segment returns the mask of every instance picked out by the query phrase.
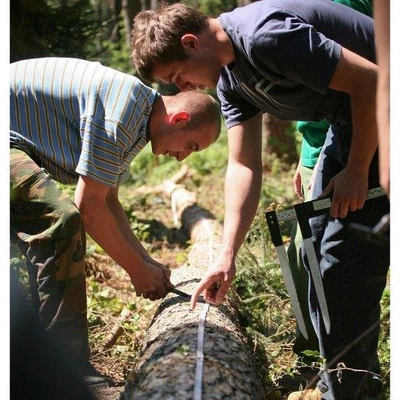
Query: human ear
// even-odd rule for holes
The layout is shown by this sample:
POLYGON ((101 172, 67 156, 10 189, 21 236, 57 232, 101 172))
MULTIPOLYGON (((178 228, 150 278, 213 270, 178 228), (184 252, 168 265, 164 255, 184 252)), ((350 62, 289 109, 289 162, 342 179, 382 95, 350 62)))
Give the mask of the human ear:
POLYGON ((197 49, 198 45, 198 40, 196 36, 192 34, 186 34, 181 37, 181 43, 183 48, 186 49, 197 49))
POLYGON ((182 122, 186 122, 190 120, 191 116, 188 112, 184 111, 180 111, 175 113, 174 113, 170 116, 169 120, 171 125, 182 122))

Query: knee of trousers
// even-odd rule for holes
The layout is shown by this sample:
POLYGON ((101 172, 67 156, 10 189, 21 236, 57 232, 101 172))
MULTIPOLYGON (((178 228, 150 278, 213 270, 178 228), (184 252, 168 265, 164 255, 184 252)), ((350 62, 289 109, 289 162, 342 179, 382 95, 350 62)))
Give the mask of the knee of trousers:
POLYGON ((69 238, 73 237, 78 234, 84 237, 85 232, 84 232, 82 216, 78 209, 72 203, 70 207, 66 208, 63 208, 62 213, 59 218, 59 220, 55 227, 55 236, 62 238, 69 238))
POLYGON ((32 243, 37 241, 38 245, 43 245, 43 241, 53 241, 57 242, 74 241, 80 241, 85 244, 85 233, 81 214, 72 201, 64 202, 61 205, 52 211, 48 217, 50 220, 45 224, 47 225, 45 229, 38 233, 30 236, 26 241, 32 243))

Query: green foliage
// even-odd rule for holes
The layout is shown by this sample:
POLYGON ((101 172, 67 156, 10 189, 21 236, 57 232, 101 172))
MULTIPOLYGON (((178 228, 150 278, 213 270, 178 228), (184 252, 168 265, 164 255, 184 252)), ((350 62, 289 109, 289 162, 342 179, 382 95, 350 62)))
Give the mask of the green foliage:
POLYGON ((39 0, 32 2, 25 0, 14 0, 10 20, 11 62, 26 58, 50 56, 65 56, 81 58, 87 58, 90 47, 91 38, 95 36, 102 23, 96 16, 89 0, 79 0, 67 2, 39 0))
POLYGON ((72 184, 59 184, 61 189, 64 193, 68 194, 69 197, 73 199, 76 187, 76 185, 72 184))
POLYGON ((207 15, 213 17, 218 17, 221 13, 233 10, 237 5, 237 1, 233 0, 184 0, 181 2, 197 9, 207 15))
POLYGON ((275 253, 265 221, 262 215, 257 215, 252 225, 251 232, 247 235, 246 242, 242 247, 237 258, 237 275, 234 283, 237 291, 242 300, 244 314, 251 317, 251 328, 267 336, 279 334, 287 335, 287 323, 290 318, 290 306, 289 299, 282 281, 282 277, 279 264, 276 259, 275 253))
POLYGON ((52 39, 48 46, 49 54, 57 56, 71 56, 81 58, 87 57, 88 48, 87 46, 90 42, 91 37, 95 34, 101 25, 101 21, 97 19, 93 9, 89 0, 80 0, 75 2, 57 4, 55 1, 54 4, 49 4, 51 12, 51 19, 47 19, 44 28, 44 36, 52 39))
POLYGON ((176 350, 178 353, 184 356, 185 356, 189 355, 190 351, 190 346, 186 344, 185 344, 178 346, 178 348, 176 350))
POLYGON ((36 0, 32 2, 25 0, 14 0, 12 6, 10 18, 10 58, 12 62, 23 59, 38 57, 56 56, 61 57, 73 57, 96 61, 108 66, 130 74, 135 74, 130 58, 130 50, 125 38, 125 29, 121 16, 118 26, 118 41, 110 40, 111 32, 113 25, 109 7, 101 4, 93 3, 89 0, 36 0))
POLYGON ((126 42, 125 38, 126 32, 123 21, 121 16, 121 19, 118 24, 119 27, 120 37, 118 41, 113 41, 109 40, 106 36, 99 38, 100 43, 99 48, 93 56, 93 57, 104 65, 135 76, 135 70, 131 61, 130 56, 130 48, 126 42))
POLYGON ((90 315, 88 316, 89 322, 89 326, 100 324, 99 320, 102 310, 107 309, 110 314, 114 315, 118 315, 124 306, 124 302, 120 299, 108 288, 104 288, 95 278, 89 277, 88 279, 88 283, 91 289, 90 291, 90 295, 88 298, 88 307, 90 310, 90 315))
POLYGON ((135 186, 139 186, 146 185, 151 186, 159 183, 163 181, 165 177, 173 175, 179 168, 179 164, 176 160, 166 156, 154 156, 151 150, 151 144, 148 144, 135 158, 130 167, 130 174, 129 183, 131 183, 135 186))
POLYGON ((21 289, 29 300, 31 297, 29 286, 29 277, 28 272, 26 266, 26 257, 21 254, 18 248, 14 243, 10 243, 10 280, 13 282, 18 282, 17 284, 21 289))
POLYGON ((199 10, 206 14, 210 16, 215 17, 219 16, 221 13, 233 10, 237 6, 237 2, 233 0, 198 0, 198 4, 199 10))
POLYGON ((378 351, 383 377, 384 391, 386 395, 385 398, 390 399, 390 358, 391 354, 390 347, 391 349, 390 333, 390 288, 391 287, 387 286, 384 291, 381 301, 381 328, 379 340, 378 345, 378 351))
POLYGON ((140 223, 139 221, 135 220, 131 223, 131 228, 133 232, 138 239, 145 242, 150 235, 150 231, 149 230, 151 227, 151 225, 147 223, 140 223))

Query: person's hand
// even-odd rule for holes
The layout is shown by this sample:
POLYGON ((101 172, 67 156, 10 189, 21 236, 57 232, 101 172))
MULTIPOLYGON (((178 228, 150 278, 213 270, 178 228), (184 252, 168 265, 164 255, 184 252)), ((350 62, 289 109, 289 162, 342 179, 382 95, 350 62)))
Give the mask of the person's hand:
POLYGON ((301 168, 301 164, 300 161, 297 167, 293 178, 293 182, 294 190, 296 194, 301 201, 304 201, 304 198, 302 190, 302 185, 301 168))
POLYGON ((222 303, 235 276, 236 270, 234 261, 227 261, 219 257, 210 268, 197 286, 192 296, 190 306, 192 310, 194 310, 199 296, 203 293, 204 300, 211 304, 218 305, 222 303))
POLYGON ((131 280, 136 292, 136 295, 153 300, 164 298, 175 286, 170 281, 170 270, 162 264, 149 257, 149 258, 144 259, 140 267, 134 271, 140 271, 134 274, 132 272, 130 275, 131 280))
POLYGON ((157 261, 150 257, 148 254, 143 257, 144 261, 148 262, 161 269, 163 272, 168 282, 169 280, 171 275, 171 271, 163 264, 157 261))
POLYGON ((319 198, 328 197, 332 192, 332 203, 330 211, 331 216, 335 218, 345 218, 350 210, 353 212, 363 207, 365 202, 368 188, 368 173, 363 173, 347 167, 333 177, 319 198))
POLYGON ((318 166, 318 162, 313 169, 312 172, 311 177, 309 181, 307 189, 307 193, 312 193, 313 188, 316 174, 317 172, 318 166))

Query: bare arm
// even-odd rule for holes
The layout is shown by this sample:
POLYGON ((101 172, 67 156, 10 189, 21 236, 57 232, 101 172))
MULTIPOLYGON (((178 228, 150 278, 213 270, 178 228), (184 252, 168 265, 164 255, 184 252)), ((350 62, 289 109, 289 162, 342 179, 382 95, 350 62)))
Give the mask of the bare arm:
POLYGON ((390 197, 390 0, 374 0, 375 28, 377 57, 379 69, 378 79, 377 102, 377 115, 379 143, 380 181, 381 185, 390 197))
POLYGON ((229 148, 229 158, 227 171, 225 179, 225 218, 221 248, 217 258, 197 287, 192 297, 191 308, 195 307, 198 296, 203 292, 206 300, 214 304, 221 304, 235 276, 236 271, 235 258, 239 249, 242 244, 254 218, 258 205, 262 179, 262 163, 261 159, 262 141, 261 129, 262 125, 261 113, 249 120, 228 130, 229 148))
POLYGON ((355 211, 363 207, 368 187, 368 173, 371 161, 377 148, 377 130, 375 106, 377 77, 377 66, 365 59, 342 47, 342 53, 330 85, 333 89, 349 93, 351 98, 353 133, 347 167, 332 179, 323 194, 323 197, 333 191, 331 213, 332 217, 345 217, 349 211, 355 211))
POLYGON ((302 187, 303 181, 302 183, 301 166, 302 168, 301 162, 301 158, 300 158, 294 175, 293 180, 293 184, 294 190, 296 194, 301 201, 304 201, 304 197, 302 187))
POLYGON ((86 231, 110 256, 117 263, 129 274, 138 296, 142 294, 152 299, 161 298, 165 296, 169 288, 173 287, 169 280, 170 273, 166 267, 152 259, 133 233, 130 227, 124 211, 118 199, 118 189, 110 188, 97 182, 90 178, 81 176, 78 182, 75 194, 75 202, 81 213, 86 231))
POLYGON ((244 240, 256 213, 259 201, 262 179, 262 162, 261 158, 262 142, 261 128, 262 126, 262 116, 260 114, 247 121, 228 130, 229 144, 229 152, 228 167, 225 179, 225 217, 221 253, 230 258, 234 258, 244 240))

